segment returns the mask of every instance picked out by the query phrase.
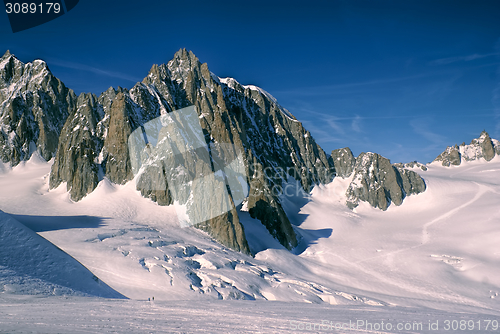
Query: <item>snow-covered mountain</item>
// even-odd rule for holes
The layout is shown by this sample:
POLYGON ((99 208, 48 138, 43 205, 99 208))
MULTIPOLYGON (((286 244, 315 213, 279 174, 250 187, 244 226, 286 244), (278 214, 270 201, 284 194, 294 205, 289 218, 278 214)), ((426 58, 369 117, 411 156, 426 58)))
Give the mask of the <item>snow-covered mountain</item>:
MULTIPOLYGON (((235 79, 217 77, 191 53, 181 49, 169 63, 153 67, 147 77, 131 89, 111 88, 99 96, 83 93, 77 98, 56 79, 41 60, 24 65, 8 53, 2 59, 0 69, 3 79, 1 109, 3 152, 0 168, 0 279, 0 324, 8 331, 25 330, 49 332, 109 331, 140 332, 157 329, 191 331, 188 323, 171 318, 190 319, 195 308, 198 330, 225 328, 227 332, 288 332, 292 323, 320 322, 334 314, 346 321, 363 318, 375 322, 405 319, 408 323, 423 322, 426 328, 405 332, 436 332, 427 327, 432 314, 442 324, 447 319, 484 321, 498 318, 500 285, 499 256, 500 144, 484 132, 470 144, 447 149, 434 163, 392 164, 388 159, 370 151, 355 157, 348 148, 336 150, 328 157, 301 124, 268 93, 257 87, 240 85, 235 79), (233 204, 228 212, 196 226, 180 227, 171 187, 151 188, 149 184, 166 180, 167 165, 151 140, 140 154, 149 153, 148 163, 136 174, 127 142, 136 130, 143 128, 147 140, 151 121, 194 104, 203 137, 212 154, 227 143, 242 153, 249 191, 242 205, 233 204), (44 133, 48 123, 57 132, 57 151, 48 150, 44 133), (34 96, 44 96, 58 106, 57 113, 47 112, 34 96), (16 299, 15 294, 58 296, 36 301, 16 299), (250 316, 248 303, 214 304, 216 300, 252 300, 250 316), (81 295, 110 297, 118 299, 66 299, 81 295), (102 316, 112 323, 109 328, 91 321, 102 316), (144 319, 130 321, 130 310, 136 308, 144 319), (24 119, 30 119, 30 137, 23 137, 24 119), (247 327, 260 319, 265 322, 265 327, 247 327), (56 305, 63 305, 65 311, 49 313, 56 305), (227 314, 236 315, 239 324, 232 323, 227 314), (157 304, 144 302, 154 296, 157 304), (168 311, 170 323, 162 321, 168 311), (278 186, 288 191, 275 193, 278 186)), ((188 161, 199 159, 207 151, 179 152, 179 157, 188 161)), ((363 328, 349 332, 364 333, 371 331, 363 328)))
MULTIPOLYGON (((217 243, 203 232, 192 227, 180 228, 177 223, 173 206, 160 206, 140 195, 133 181, 119 186, 104 178, 94 191, 78 202, 71 201, 64 186, 49 191, 49 175, 52 162, 46 162, 35 153, 30 160, 0 174, 0 209, 28 227, 73 257, 114 290, 136 301, 154 297, 158 304, 50 299, 33 302, 7 298, 13 291, 11 282, 4 290, 0 303, 9 304, 23 319, 29 316, 21 310, 32 310, 45 318, 37 324, 57 328, 60 319, 75 324, 76 328, 86 328, 91 322, 76 322, 65 311, 55 316, 34 309, 36 305, 65 305, 76 312, 86 307, 115 310, 107 312, 127 322, 129 307, 148 308, 148 318, 159 328, 174 328, 169 315, 167 324, 153 320, 166 310, 166 305, 176 305, 185 311, 180 300, 186 300, 199 311, 209 307, 228 307, 245 318, 240 320, 247 325, 266 318, 276 304, 231 304, 215 306, 212 301, 237 299, 288 302, 281 307, 291 309, 283 316, 286 321, 275 319, 281 333, 290 330, 290 320, 322 322, 332 312, 345 321, 361 318, 375 322, 392 314, 393 320, 423 321, 425 325, 436 317, 440 322, 455 317, 476 321, 498 317, 500 285, 499 228, 500 161, 498 155, 488 162, 483 159, 465 162, 451 170, 437 162, 427 165, 424 174, 427 189, 424 193, 406 198, 403 206, 389 206, 385 212, 363 201, 352 211, 345 204, 352 177, 336 177, 330 184, 316 186, 308 198, 286 197, 281 200, 300 240, 294 255, 272 237, 268 230, 244 210, 239 213, 253 257, 232 250, 217 243), (257 305, 262 313, 248 313, 247 308, 257 305), (333 306, 313 308, 303 302, 333 306)), ((29 272, 24 260, 36 263, 37 256, 11 256, 19 260, 11 271, 3 271, 3 281, 15 282, 17 269, 24 268, 24 274, 29 272)), ((16 237, 10 242, 0 244, 0 254, 14 254, 13 243, 20 239, 18 250, 31 245, 26 238, 16 237)), ((197 311, 204 323, 225 328, 227 319, 197 311)), ((57 267, 58 260, 49 257, 38 267, 57 267)), ((39 290, 45 294, 64 293, 57 289, 39 290)), ((259 332, 273 328, 269 318, 259 332)), ((31 275, 40 279, 39 284, 47 286, 43 275, 31 275)), ((88 281, 79 279, 69 281, 76 285, 88 281)), ((12 327, 15 321, 8 317, 5 323, 12 327)), ((184 323, 180 327, 187 331, 190 324, 184 323)), ((412 171, 423 171, 416 164, 412 171)), ((93 319, 89 313, 84 319, 93 319)), ((433 332, 426 329, 415 332, 433 332)), ((11 261, 1 266, 13 265, 11 261)))
MULTIPOLYGON (((240 213, 247 235, 251 251, 256 254, 266 249, 277 255, 276 262, 271 263, 263 258, 255 258, 232 250, 217 243, 205 233, 192 227, 181 228, 176 221, 175 209, 171 206, 161 206, 143 197, 132 182, 119 186, 103 180, 94 191, 79 202, 72 202, 63 185, 55 190, 49 190, 48 177, 52 164, 45 162, 35 153, 30 160, 19 165, 9 172, 0 174, 0 185, 4 191, 0 195, 0 208, 11 214, 2 213, 2 236, 11 240, 0 244, 0 265, 8 269, 12 276, 32 275, 48 286, 52 281, 48 277, 56 267, 62 270, 53 280, 65 282, 69 287, 87 284, 92 275, 79 273, 66 263, 73 259, 59 251, 54 252, 65 260, 54 258, 54 254, 44 255, 37 243, 41 243, 48 248, 56 248, 19 223, 24 224, 72 256, 115 290, 132 299, 145 299, 153 296, 158 300, 212 299, 275 300, 320 303, 364 304, 379 305, 379 301, 343 291, 336 287, 327 287, 315 281, 314 276, 292 260, 295 256, 270 235, 267 229, 245 211, 240 213), (14 235, 9 231, 15 228, 21 231, 14 235), (40 254, 43 261, 39 261, 35 253, 40 254), (35 236, 41 241, 30 241, 35 236), (68 276, 67 271, 78 275, 68 276), (32 203, 28 208, 24 202, 32 203)), ((54 289, 40 292, 49 295, 69 295, 54 289)), ((4 290, 8 293, 13 291, 8 283, 4 290)), ((3 280, 13 280, 6 276, 3 280)), ((34 294, 27 289, 26 294, 34 294)))
POLYGON ((500 142, 495 139, 491 139, 489 135, 486 131, 483 131, 478 139, 473 139, 469 145, 462 143, 460 146, 456 145, 447 147, 445 151, 438 156, 434 161, 441 162, 443 166, 459 165, 465 161, 472 161, 482 159, 489 161, 493 159, 496 155, 500 155, 500 142))
POLYGON ((25 64, 21 62, 8 51, 0 59, 0 158, 4 163, 8 162, 15 166, 21 161, 28 159, 34 151, 38 151, 44 159, 49 160, 55 155, 61 130, 70 110, 74 108, 76 97, 73 91, 69 89, 58 79, 54 77, 48 68, 46 63, 40 60, 25 64))
MULTIPOLYGON (((191 105, 196 107, 207 144, 231 143, 243 153, 250 186, 250 200, 247 204, 250 214, 259 219, 282 244, 291 249, 297 245, 297 238, 277 198, 271 191, 273 186, 282 184, 286 180, 275 169, 300 171, 295 175, 305 189, 316 183, 326 183, 333 177, 326 155, 300 123, 284 109, 268 94, 254 87, 243 87, 234 80, 221 80, 208 71, 207 65, 202 63, 190 52, 181 49, 168 64, 153 67, 146 78, 129 90, 109 90, 100 96, 84 95, 79 97, 75 112, 70 115, 62 131, 60 144, 51 175, 50 185, 53 189, 65 182, 73 200, 79 200, 95 189, 100 178, 100 172, 114 183, 122 184, 133 179, 127 139, 134 130, 166 113, 191 105), (258 171, 270 169, 278 176, 265 177, 258 171), (261 195, 254 196, 258 188, 261 195)), ((200 226, 226 245, 243 252, 250 252, 233 203, 233 208, 226 214, 209 220, 200 226)), ((169 188, 151 189, 144 184, 168 172, 164 170, 148 168, 137 181, 137 187, 143 195, 162 205, 174 204, 169 188)), ((200 160, 198 156, 185 159, 200 160)))
MULTIPOLYGON (((116 184, 123 184, 135 178, 136 187, 142 195, 162 205, 180 204, 186 206, 194 191, 190 189, 192 180, 187 177, 183 191, 186 199, 181 203, 173 195, 168 175, 178 174, 178 168, 164 152, 148 162, 139 175, 134 175, 128 139, 135 130, 144 128, 150 122, 187 106, 195 106, 205 144, 210 150, 208 159, 214 158, 216 151, 223 152, 220 165, 229 165, 234 159, 234 154, 229 154, 225 146, 230 145, 235 152, 241 153, 244 179, 245 207, 250 216, 259 220, 279 243, 291 250, 297 247, 299 239, 282 205, 282 195, 291 182, 299 182, 292 187, 308 193, 314 185, 330 183, 335 175, 335 165, 297 119, 268 93, 255 86, 244 86, 231 78, 221 79, 209 71, 207 64, 202 64, 193 53, 182 49, 166 64, 154 65, 145 79, 130 89, 110 88, 99 96, 82 93, 78 98, 51 74, 44 61, 23 64, 8 52, 2 59, 2 71, 6 87, 3 106, 15 105, 16 99, 25 98, 31 113, 48 124, 53 131, 50 150, 45 148, 43 136, 47 131, 38 131, 21 141, 15 139, 27 137, 21 123, 2 127, 5 140, 4 149, 13 151, 11 155, 4 155, 3 161, 15 166, 19 161, 26 160, 37 149, 46 160, 56 156, 50 175, 50 186, 53 190, 64 183, 73 201, 79 201, 93 191, 104 178, 116 184), (48 110, 25 96, 44 96, 48 94, 52 101, 48 110), (21 144, 23 154, 10 148, 21 144), (33 141, 36 145, 27 150, 33 141), (151 185, 164 184, 158 188, 151 185)), ((399 205, 407 194, 425 191, 424 181, 417 175, 395 169, 392 192, 379 182, 379 176, 363 178, 371 184, 361 187, 352 187, 349 204, 352 208, 360 201, 369 201, 373 206, 385 209, 392 202, 399 205), (409 179, 419 186, 408 187, 409 179)), ((241 252, 250 253, 247 238, 237 207, 241 200, 235 197, 234 189, 230 189, 228 209, 222 214, 215 214, 208 220, 201 220, 197 227, 206 231, 223 244, 241 252)), ((181 159, 188 168, 184 172, 192 178, 199 174, 200 162, 207 153, 193 150, 182 153, 181 159)), ((220 206, 216 196, 204 196, 203 201, 210 207, 220 206)), ((12 123, 8 108, 4 107, 1 116, 5 124, 12 123)), ((151 153, 149 146, 144 145, 141 152, 133 153, 141 156, 151 153)), ((209 162, 203 169, 217 171, 209 162)), ((357 175, 368 166, 356 167, 357 175)), ((16 123, 22 112, 16 109, 16 123)))

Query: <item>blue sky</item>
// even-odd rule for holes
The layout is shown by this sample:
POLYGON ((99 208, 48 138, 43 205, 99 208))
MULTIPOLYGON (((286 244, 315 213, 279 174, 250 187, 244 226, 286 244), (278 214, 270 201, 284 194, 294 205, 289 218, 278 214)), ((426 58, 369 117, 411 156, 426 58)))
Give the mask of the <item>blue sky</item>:
POLYGON ((111 86, 131 87, 146 76, 153 63, 167 63, 179 48, 191 49, 202 62, 207 62, 211 71, 222 77, 231 76, 243 84, 254 84, 268 91, 299 119, 328 153, 337 148, 349 146, 356 155, 364 151, 378 152, 396 162, 418 161, 430 162, 448 145, 471 141, 484 129, 500 140, 500 1, 259 1, 154 1, 80 0, 79 4, 67 14, 46 24, 15 34, 11 32, 6 14, 0 14, 0 53, 8 49, 24 62, 39 58, 47 61, 53 73, 77 93, 90 91, 98 94, 111 86))

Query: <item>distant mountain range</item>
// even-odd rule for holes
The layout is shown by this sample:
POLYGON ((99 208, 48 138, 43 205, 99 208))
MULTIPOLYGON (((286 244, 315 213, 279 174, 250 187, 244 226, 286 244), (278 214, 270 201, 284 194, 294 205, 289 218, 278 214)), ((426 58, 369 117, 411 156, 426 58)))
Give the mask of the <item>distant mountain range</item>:
MULTIPOLYGON (((368 202, 371 206, 385 210, 393 203, 401 206, 406 196, 423 192, 426 188, 424 180, 415 170, 425 170, 425 166, 419 163, 403 164, 391 164, 389 160, 375 153, 361 153, 356 159, 348 148, 338 149, 327 155, 300 122, 284 108, 268 93, 258 87, 242 85, 232 78, 223 79, 210 72, 206 63, 202 64, 192 52, 181 48, 167 64, 154 65, 146 77, 130 89, 110 88, 99 96, 85 92, 78 96, 51 73, 46 63, 40 60, 24 64, 7 51, 0 60, 0 160, 14 167, 37 151, 46 160, 54 159, 50 175, 50 188, 55 189, 65 182, 72 201, 79 201, 94 190, 104 177, 117 184, 123 184, 135 178, 137 191, 161 205, 170 205, 176 202, 167 176, 175 167, 164 163, 165 156, 153 161, 135 176, 131 154, 146 154, 147 147, 141 152, 130 152, 128 140, 133 132, 153 120, 183 108, 194 105, 207 147, 220 147, 224 144, 229 144, 242 154, 248 188, 243 205, 253 218, 258 219, 276 240, 291 251, 298 245, 298 237, 282 205, 283 188, 296 181, 298 187, 306 193, 315 185, 330 183, 335 176, 351 180, 346 193, 347 206, 353 209, 362 201, 368 202), (159 182, 166 184, 162 189, 150 185, 159 182)), ((244 253, 251 253, 238 213, 239 206, 233 200, 235 196, 229 188, 230 211, 196 225, 224 245, 244 253)), ((450 147, 436 159, 446 166, 458 164, 462 161, 483 158, 487 161, 500 154, 500 144, 484 133, 469 145, 450 147)), ((200 160, 200 151, 180 152, 180 158, 186 162, 200 160)), ((206 198, 208 205, 217 205, 215 199, 206 198)), ((223 164, 231 164, 231 159, 227 155, 223 164)), ((193 179, 197 171, 188 171, 193 179)))

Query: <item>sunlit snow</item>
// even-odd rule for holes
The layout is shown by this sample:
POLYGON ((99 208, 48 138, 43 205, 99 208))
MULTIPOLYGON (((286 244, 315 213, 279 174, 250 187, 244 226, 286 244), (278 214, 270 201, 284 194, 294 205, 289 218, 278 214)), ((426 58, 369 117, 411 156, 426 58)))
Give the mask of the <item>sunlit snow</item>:
MULTIPOLYGON (((326 320, 345 322, 362 320, 374 323, 423 323, 422 330, 371 330, 364 328, 344 330, 349 333, 381 332, 386 333, 444 332, 444 320, 473 320, 477 325, 500 319, 500 187, 500 156, 487 163, 482 159, 447 168, 433 162, 426 172, 414 168, 426 181, 427 189, 424 193, 408 197, 402 206, 391 206, 385 212, 361 203, 353 212, 345 206, 345 192, 350 180, 337 178, 329 185, 315 187, 309 197, 293 196, 282 198, 283 205, 300 238, 300 245, 291 253, 272 238, 265 228, 245 211, 240 212, 250 247, 256 253, 254 258, 225 248, 197 229, 180 227, 174 206, 162 207, 140 196, 132 182, 122 186, 102 180, 96 190, 77 203, 70 201, 65 184, 48 191, 48 175, 51 165, 34 153, 32 158, 12 169, 7 167, 0 169, 0 191, 1 228, 19 221, 71 256, 112 289, 130 299, 105 299, 87 291, 86 298, 73 296, 90 282, 82 278, 59 280, 58 287, 36 290, 36 284, 51 283, 36 270, 30 273, 32 280, 19 281, 16 267, 2 269, 0 283, 0 328, 9 332, 204 332, 286 332, 326 320), (437 321, 440 331, 429 329, 430 324, 437 321)), ((9 243, 1 243, 0 250, 3 257, 10 254, 9 243)), ((28 249, 33 244, 20 237, 18 242, 28 249)))

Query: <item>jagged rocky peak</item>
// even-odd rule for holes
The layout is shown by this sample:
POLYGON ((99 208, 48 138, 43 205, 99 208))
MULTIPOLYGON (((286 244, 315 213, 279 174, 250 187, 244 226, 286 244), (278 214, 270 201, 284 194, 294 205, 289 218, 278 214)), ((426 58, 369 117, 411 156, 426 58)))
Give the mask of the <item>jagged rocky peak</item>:
POLYGON ((458 166, 464 161, 471 161, 481 159, 488 161, 492 160, 496 155, 500 155, 500 142, 495 139, 491 139, 489 135, 485 130, 480 134, 479 138, 473 139, 469 145, 462 143, 459 147, 458 145, 447 147, 445 151, 438 156, 434 161, 443 163, 441 164, 448 167, 452 165, 458 166))
POLYGON ((351 176, 355 166, 356 160, 350 148, 346 147, 346 148, 337 149, 332 152, 330 157, 331 161, 335 168, 336 176, 341 177, 345 179, 351 176))
POLYGON ((72 200, 78 201, 95 189, 99 181, 99 166, 96 162, 102 146, 102 141, 97 134, 99 121, 101 117, 99 110, 100 106, 94 94, 83 93, 78 97, 76 110, 67 119, 61 132, 59 144, 54 163, 51 169, 49 184, 50 188, 56 188, 63 182, 67 182, 67 189, 72 200))
POLYGON ((9 85, 10 82, 18 80, 22 75, 24 68, 24 64, 20 61, 13 55, 8 51, 0 58, 0 88, 3 88, 9 85))
MULTIPOLYGON (((153 66, 148 76, 143 82, 149 91, 158 94, 157 100, 160 105, 165 104, 165 110, 174 110, 187 105, 194 104, 200 117, 200 123, 208 143, 231 143, 244 152, 246 164, 252 168, 275 172, 269 174, 281 175, 279 170, 295 169, 294 177, 307 189, 314 183, 324 183, 330 181, 333 174, 326 155, 300 123, 269 94, 254 86, 242 86, 233 79, 220 79, 209 71, 207 64, 201 64, 194 54, 181 49, 167 65, 153 66)), ((280 177, 273 177, 264 179, 262 184, 264 191, 259 201, 248 200, 249 211, 253 218, 260 219, 270 232, 274 236, 289 248, 296 246, 296 237, 277 197, 271 194, 271 188, 282 184, 287 179, 280 177)), ((168 196, 162 192, 160 197, 153 193, 151 197, 162 198, 168 201, 168 196)), ((254 173, 248 171, 249 183, 252 184, 254 173)))
POLYGON ((60 136, 60 143, 54 163, 51 170, 50 181, 50 188, 57 188, 62 182, 66 182, 71 200, 78 201, 94 190, 101 179, 105 176, 115 183, 122 183, 128 181, 132 177, 129 165, 128 150, 126 138, 131 131, 131 121, 134 107, 126 89, 119 87, 116 89, 110 88, 98 97, 89 93, 83 93, 78 97, 76 111, 68 117, 60 136), (73 164, 76 160, 79 164, 73 164))
MULTIPOLYGON (((51 173, 51 188, 67 181, 72 200, 79 200, 94 189, 99 178, 105 176, 115 183, 124 183, 132 178, 128 142, 129 133, 137 129, 152 129, 158 117, 192 105, 196 106, 196 119, 206 146, 214 149, 228 143, 242 154, 242 160, 249 187, 248 192, 254 196, 246 201, 251 216, 260 220, 273 236, 290 250, 297 245, 297 237, 281 205, 279 195, 273 192, 273 187, 280 187, 292 175, 308 190, 312 184, 330 182, 333 174, 325 154, 299 122, 284 109, 268 93, 253 86, 235 90, 227 86, 208 70, 208 66, 199 62, 192 52, 181 49, 167 65, 155 65, 144 80, 133 87, 130 91, 109 89, 95 101, 86 103, 91 108, 95 127, 95 131, 84 131, 83 102, 79 102, 78 112, 66 123, 62 142, 51 173), (89 155, 83 152, 91 146, 94 153, 89 155), (69 164, 76 159, 79 164, 69 164)), ((144 166, 136 184, 142 195, 148 197, 162 205, 171 205, 174 201, 168 180, 172 181, 176 166, 172 165, 165 152, 155 147, 157 141, 154 134, 138 154, 151 154, 148 165, 144 166), (164 187, 151 186, 164 183, 164 187)), ((224 245, 246 253, 250 251, 231 193, 227 212, 200 223, 196 226, 206 231, 224 245)), ((182 153, 183 161, 200 161, 199 151, 182 153)), ((188 200, 190 189, 187 183, 181 190, 188 200)), ((228 165, 233 159, 228 154, 222 163, 228 165)), ((183 167, 191 173, 194 165, 183 167)))
POLYGON ((0 60, 0 158, 4 163, 8 162, 15 166, 20 162, 28 159, 34 151, 38 151, 44 159, 49 160, 54 156, 57 149, 59 136, 67 116, 72 113, 76 105, 76 96, 73 91, 65 87, 61 81, 53 76, 45 62, 41 60, 36 60, 25 64, 7 51, 0 60))
MULTIPOLYGON (((92 94, 81 94, 78 98, 51 74, 45 63, 41 61, 24 64, 7 52, 0 61, 0 103, 0 153, 3 160, 15 163, 24 159, 37 148, 47 160, 57 151, 50 175, 50 187, 55 188, 65 181, 72 200, 78 201, 94 190, 103 176, 115 183, 122 184, 134 178, 131 156, 147 157, 138 174, 136 186, 142 195, 164 205, 176 203, 186 208, 204 204, 193 199, 194 191, 205 195, 203 200, 214 208, 224 204, 224 212, 201 221, 196 227, 205 230, 222 244, 245 253, 251 253, 236 207, 242 200, 251 217, 258 219, 277 240, 289 250, 298 245, 298 238, 281 204, 280 188, 295 179, 307 193, 313 185, 332 181, 336 167, 338 175, 346 178, 352 176, 353 180, 348 190, 348 205, 354 207, 361 201, 367 201, 374 206, 385 210, 391 202, 399 205, 407 195, 425 191, 425 184, 419 175, 400 166, 392 166, 387 159, 372 153, 365 153, 355 159, 348 148, 333 151, 330 159, 299 121, 277 102, 273 96, 259 87, 242 85, 232 78, 221 79, 209 71, 207 63, 201 63, 192 52, 181 48, 167 64, 154 65, 145 79, 129 90, 111 88, 97 97, 92 94), (182 142, 182 128, 168 126, 157 120, 178 118, 177 111, 188 106, 194 106, 193 122, 187 122, 199 131, 199 149, 178 152, 177 157, 184 165, 174 164, 174 159, 158 143, 178 130, 178 145, 182 142), (228 151, 238 152, 241 168, 238 172, 248 184, 243 197, 228 186, 228 200, 223 204, 216 196, 207 196, 208 187, 197 176, 217 173, 216 165, 227 166, 235 161, 235 156, 228 151), (135 130, 140 130, 137 139, 146 141, 130 152, 129 139, 135 130), (214 155, 216 151, 226 152, 216 157, 220 160, 215 164, 214 155), (231 150, 226 150, 223 145, 230 145, 231 150), (211 152, 209 157, 201 157, 211 152)), ((176 124, 184 123, 179 118, 176 124)))
POLYGON ((122 184, 132 179, 133 175, 130 162, 128 146, 128 138, 134 129, 139 126, 133 122, 134 111, 132 103, 126 94, 119 92, 116 96, 111 106, 110 112, 108 132, 104 142, 104 147, 103 154, 105 169, 105 173, 109 180, 115 183, 122 184))
POLYGON ((179 80, 177 79, 183 80, 187 78, 187 74, 195 68, 199 67, 201 63, 197 57, 196 57, 192 51, 188 51, 184 47, 176 52, 171 60, 167 64, 168 70, 169 68, 171 72, 171 76, 173 80, 179 80))
POLYGON ((469 161, 476 160, 480 158, 484 158, 487 162, 493 159, 496 153, 495 147, 489 135, 486 131, 482 131, 479 138, 473 139, 469 145, 462 144, 460 147, 461 155, 464 160, 469 161))
MULTIPOLYGON (((131 133, 136 130, 155 132, 147 135, 147 140, 134 154, 149 157, 137 178, 136 186, 143 196, 150 198, 162 205, 177 204, 194 207, 200 203, 192 200, 190 193, 204 186, 195 179, 175 188, 170 182, 183 175, 178 174, 179 166, 173 165, 171 157, 158 146, 162 126, 156 127, 160 116, 174 115, 180 108, 195 106, 194 127, 200 130, 201 145, 209 148, 213 159, 213 150, 224 150, 224 145, 229 145, 241 154, 242 174, 246 175, 247 189, 246 207, 252 217, 258 219, 279 242, 290 250, 298 244, 297 237, 283 208, 278 190, 293 177, 307 191, 315 184, 331 182, 334 174, 333 168, 324 152, 299 122, 268 93, 256 86, 242 86, 233 79, 221 79, 209 71, 207 64, 202 64, 192 52, 180 49, 167 64, 153 66, 146 78, 131 89, 109 89, 97 98, 91 95, 80 96, 77 107, 71 114, 64 126, 57 155, 51 172, 50 183, 51 189, 66 181, 72 200, 79 200, 92 191, 103 176, 114 182, 122 184, 132 179, 133 173, 128 142, 131 133), (183 194, 182 198, 175 198, 172 189, 183 194)), ((235 194, 230 192, 226 212, 197 224, 224 245, 246 253, 250 253, 243 227, 239 220, 235 194)), ((215 164, 193 164, 200 160, 203 150, 183 152, 179 157, 189 166, 180 166, 189 175, 198 175, 200 167, 205 175, 208 167, 215 174, 215 164)), ((234 161, 232 154, 224 154, 220 164, 226 166, 234 161)), ((215 196, 209 198, 215 208, 218 204, 215 196)), ((140 133, 139 141, 145 133, 140 133)))
POLYGON ((457 166, 461 164, 461 156, 460 151, 458 145, 454 145, 456 146, 448 146, 434 161, 442 162, 442 165, 445 166, 449 167, 449 166, 453 165, 457 166))
POLYGON ((402 204, 406 196, 423 192, 426 188, 424 180, 416 173, 396 165, 392 165, 388 159, 378 154, 369 152, 367 153, 361 153, 356 159, 353 178, 346 192, 347 201, 346 202, 347 206, 352 209, 358 206, 360 201, 368 202, 371 206, 385 210, 393 203, 398 206, 402 204))

